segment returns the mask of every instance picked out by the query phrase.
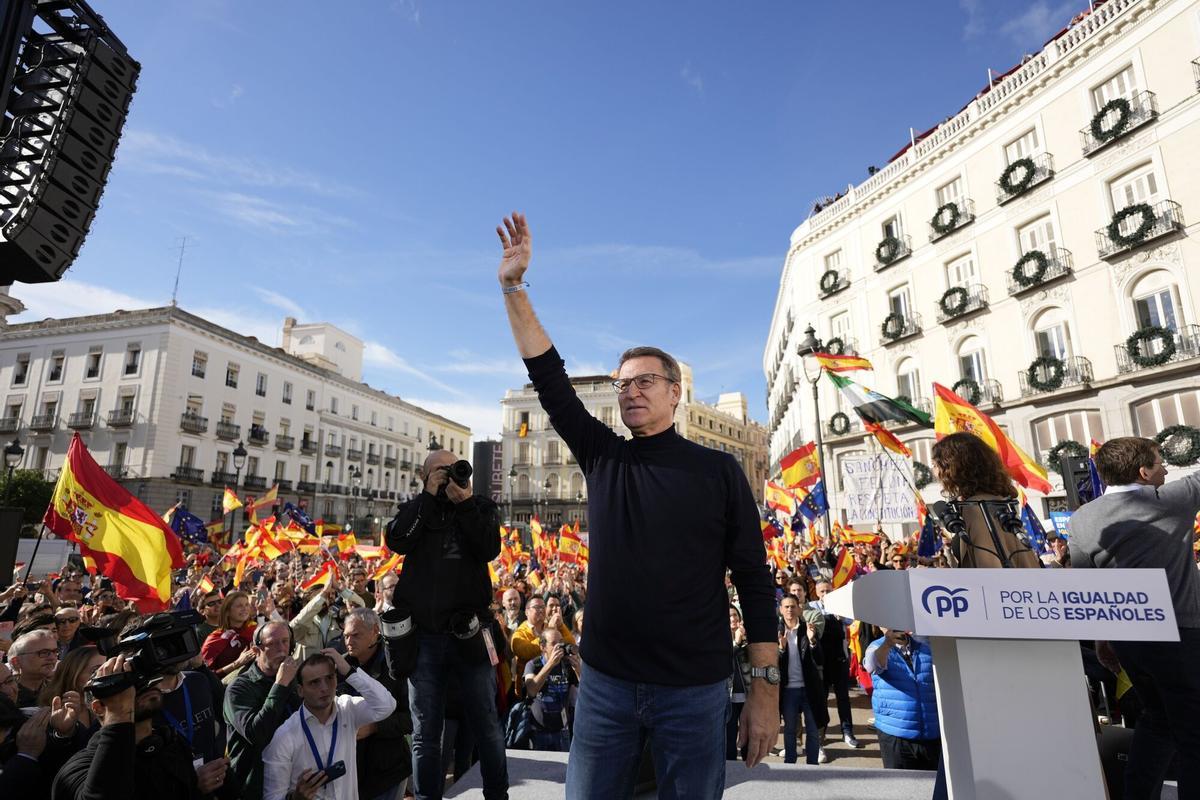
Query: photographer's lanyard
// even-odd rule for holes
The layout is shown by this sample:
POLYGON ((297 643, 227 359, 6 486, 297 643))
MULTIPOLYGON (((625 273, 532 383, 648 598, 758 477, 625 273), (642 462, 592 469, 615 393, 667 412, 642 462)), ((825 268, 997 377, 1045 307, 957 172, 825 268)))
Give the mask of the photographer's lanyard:
MULTIPOLYGON (((323 764, 321 759, 313 737, 305 719, 305 710, 301 707, 300 712, 302 729, 306 737, 318 771, 322 771, 326 768, 326 764, 323 764)), ((328 766, 333 764, 336 749, 338 728, 337 723, 337 717, 335 712, 333 723, 333 728, 327 762, 328 766)))
POLYGON ((186 728, 175 718, 173 714, 164 707, 160 709, 162 714, 166 720, 179 734, 185 738, 190 746, 194 737, 194 726, 190 694, 186 682, 182 682, 182 693, 184 704, 186 728))

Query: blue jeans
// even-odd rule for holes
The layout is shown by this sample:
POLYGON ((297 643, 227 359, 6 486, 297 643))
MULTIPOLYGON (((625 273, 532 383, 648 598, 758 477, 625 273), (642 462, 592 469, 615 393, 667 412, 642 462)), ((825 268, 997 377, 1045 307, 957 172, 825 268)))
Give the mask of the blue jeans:
POLYGON ((484 798, 506 800, 508 796, 508 777, 503 738, 495 706, 496 684, 494 668, 486 661, 479 663, 465 663, 460 659, 457 641, 449 634, 419 634, 417 663, 409 681, 410 705, 413 722, 412 756, 414 793, 418 800, 441 800, 444 786, 442 756, 446 679, 451 672, 457 675, 466 722, 474 735, 479 755, 484 798))
POLYGON ((785 763, 796 763, 797 759, 796 739, 798 716, 803 713, 805 729, 805 744, 806 764, 817 764, 820 744, 820 735, 814 719, 807 692, 804 687, 796 688, 786 687, 781 690, 781 702, 784 730, 785 763))
POLYGON ((553 752, 570 752, 570 734, 566 729, 559 731, 534 731, 531 738, 532 749, 536 751, 553 752))
POLYGON ((615 799, 631 798, 644 743, 649 736, 660 800, 704 800, 721 798, 725 784, 725 731, 729 706, 729 687, 727 679, 708 685, 681 687, 637 683, 608 676, 593 668, 587 668, 580 682, 573 736, 567 768, 566 800, 615 799))

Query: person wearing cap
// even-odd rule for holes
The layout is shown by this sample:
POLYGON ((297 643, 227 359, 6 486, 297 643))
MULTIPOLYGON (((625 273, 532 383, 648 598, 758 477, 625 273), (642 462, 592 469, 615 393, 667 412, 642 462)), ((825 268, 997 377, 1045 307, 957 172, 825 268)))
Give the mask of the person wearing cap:
POLYGON ((1040 559, 1045 567, 1054 568, 1066 568, 1071 566, 1069 544, 1066 539, 1054 530, 1046 531, 1046 541, 1049 548, 1048 552, 1041 555, 1040 559))

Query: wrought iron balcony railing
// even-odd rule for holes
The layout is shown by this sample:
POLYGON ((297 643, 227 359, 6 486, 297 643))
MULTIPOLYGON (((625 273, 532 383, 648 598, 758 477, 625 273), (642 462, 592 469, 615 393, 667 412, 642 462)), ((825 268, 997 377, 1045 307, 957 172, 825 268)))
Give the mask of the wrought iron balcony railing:
POLYGON ((94 426, 96 416, 94 411, 78 412, 71 414, 68 418, 67 425, 69 428, 77 430, 90 429, 94 426))
POLYGON ((931 230, 929 238, 929 242, 935 242, 949 235, 971 223, 975 220, 974 204, 970 198, 960 198, 943 204, 930 222, 931 230))
POLYGON ((262 490, 266 489, 267 481, 265 476, 251 475, 247 475, 243 481, 243 486, 245 490, 262 490))
POLYGON ((1102 258, 1107 259, 1139 247, 1158 238, 1183 230, 1184 222, 1180 205, 1172 200, 1163 200, 1153 204, 1136 204, 1116 213, 1108 225, 1096 231, 1095 236, 1098 254, 1102 258))
POLYGON ((921 315, 915 312, 909 312, 907 316, 896 314, 891 314, 885 319, 882 330, 882 345, 887 346, 920 334, 922 332, 921 315))
POLYGON ((1092 365, 1089 359, 1077 356, 1040 364, 1024 369, 1019 373, 1021 397, 1026 397, 1056 391, 1063 388, 1088 385, 1094 381, 1092 365))
POLYGON ((1002 205, 1026 193, 1041 184, 1054 177, 1053 156, 1047 152, 1017 159, 1010 163, 996 184, 997 205, 1002 205))
POLYGON ((40 432, 51 431, 57 426, 57 413, 39 414, 32 417, 29 426, 31 430, 40 432))
POLYGON ((208 418, 186 412, 181 415, 180 426, 182 430, 192 433, 199 434, 205 433, 208 428, 208 418))
POLYGON ((1070 251, 1061 247, 1051 246, 1045 251, 1038 250, 1026 252, 1006 274, 1008 291, 1009 296, 1018 296, 1073 274, 1073 258, 1070 251))
POLYGON ((988 292, 986 287, 980 284, 973 284, 968 286, 958 287, 953 287, 939 300, 937 320, 942 324, 988 308, 988 292))
POLYGON ((1127 98, 1115 98, 1106 105, 1107 111, 1102 108, 1086 127, 1079 130, 1083 156, 1090 156, 1158 118, 1157 100, 1154 92, 1143 90, 1127 98))
POLYGON ((318 448, 317 441, 310 439, 302 439, 300 446, 300 452, 304 455, 310 455, 315 454, 318 448))
POLYGON ((134 418, 134 411, 131 409, 115 409, 110 411, 107 417, 107 425, 110 427, 127 427, 133 424, 134 418))
POLYGON ((879 272, 891 266, 912 254, 911 239, 906 234, 896 237, 887 237, 876 246, 874 271, 879 272))
POLYGON ((189 466, 179 465, 176 469, 171 478, 181 482, 196 483, 202 483, 204 474, 202 469, 189 466))
POLYGON ((277 450, 286 451, 290 451, 294 448, 295 442, 295 437, 288 435, 276 435, 275 440, 275 445, 277 450))
POLYGON ((241 432, 240 425, 225 421, 219 421, 216 425, 215 432, 216 436, 220 439, 232 441, 240 438, 241 432))
POLYGON ((1120 375, 1170 364, 1175 364, 1200 357, 1200 325, 1184 325, 1179 331, 1173 332, 1169 343, 1156 338, 1143 338, 1135 346, 1138 357, 1137 361, 1127 341, 1113 346, 1120 375))
POLYGON ((238 481, 238 473, 218 470, 214 470, 211 474, 210 483, 215 486, 228 486, 232 488, 236 488, 238 481))
POLYGON ((0 418, 0 433, 15 433, 20 427, 20 417, 6 417, 4 418, 0 418))

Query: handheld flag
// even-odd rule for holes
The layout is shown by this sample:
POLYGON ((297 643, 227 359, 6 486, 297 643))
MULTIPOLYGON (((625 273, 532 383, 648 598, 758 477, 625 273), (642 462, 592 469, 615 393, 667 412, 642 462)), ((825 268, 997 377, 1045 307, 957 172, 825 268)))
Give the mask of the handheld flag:
POLYGON ((110 577, 119 597, 135 601, 142 613, 166 610, 171 598, 171 568, 183 567, 184 559, 181 545, 175 533, 151 510, 110 477, 93 459, 76 432, 73 437, 43 522, 48 529, 77 543, 90 572, 110 577))
POLYGON ((186 507, 179 503, 174 510, 169 524, 171 528, 181 539, 196 544, 208 543, 208 528, 201 518, 189 512, 186 507))
POLYGON ((306 591, 318 585, 323 586, 327 586, 336 574, 336 567, 332 561, 324 561, 315 575, 304 581, 300 586, 301 590, 306 591))
POLYGON ((1024 493, 1018 490, 1021 507, 1021 518, 1023 525, 1033 547, 1034 552, 1040 555, 1049 552, 1044 527, 1030 506, 1024 493))
POLYGON ((371 580, 378 581, 394 570, 398 573, 402 569, 405 556, 398 554, 392 554, 383 561, 371 576, 371 580))
POLYGON ((762 519, 760 524, 764 542, 770 542, 782 534, 782 529, 776 520, 772 518, 762 519))
POLYGON ((243 503, 239 500, 235 492, 225 486, 222 502, 223 513, 228 514, 237 509, 242 507, 243 503))
POLYGON ((817 481, 821 476, 816 444, 809 442, 783 458, 780 462, 783 484, 788 488, 805 487, 817 481))
POLYGON ((810 491, 800 503, 798 507, 798 512, 810 521, 814 521, 828 512, 829 507, 823 480, 818 480, 812 487, 810 491))
POLYGON ((851 553, 849 549, 843 547, 837 559, 835 568, 831 583, 834 589, 839 588, 849 582, 855 573, 855 567, 851 553))
POLYGON ((917 555, 924 558, 932 558, 942 546, 942 539, 922 497, 918 493, 916 497, 919 528, 919 537, 917 555))
POLYGON ((830 372, 844 372, 862 370, 873 370, 873 366, 867 359, 852 355, 836 355, 825 353, 814 353, 813 356, 824 369, 830 372))
POLYGON ((767 481, 764 488, 764 499, 767 506, 791 516, 796 512, 796 498, 793 493, 771 481, 767 481))
POLYGON ((247 505, 246 510, 247 516, 252 520, 257 520, 259 510, 269 510, 277 503, 278 489, 278 484, 275 484, 263 495, 247 505))
POLYGON ((932 426, 933 422, 929 415, 901 399, 891 398, 836 374, 826 373, 831 381, 838 387, 860 418, 867 422, 878 424, 888 421, 904 423, 916 423, 926 427, 932 426))
POLYGON ((1048 495, 1051 490, 1046 471, 1007 436, 992 419, 946 387, 935 383, 935 434, 938 439, 956 432, 968 432, 980 438, 998 453, 1009 475, 1020 485, 1048 495))
POLYGON ((888 430, 882 426, 868 421, 864 421, 864 426, 868 432, 872 433, 883 448, 906 457, 911 457, 911 451, 893 434, 888 430))
POLYGON ((1093 438, 1090 442, 1088 467, 1092 493, 1092 499, 1099 497, 1105 492, 1107 487, 1098 472, 1096 464, 1096 454, 1102 445, 1093 438))

